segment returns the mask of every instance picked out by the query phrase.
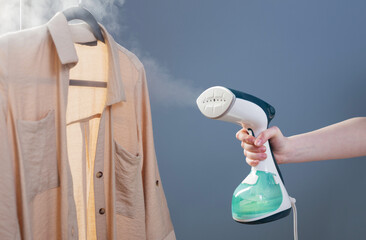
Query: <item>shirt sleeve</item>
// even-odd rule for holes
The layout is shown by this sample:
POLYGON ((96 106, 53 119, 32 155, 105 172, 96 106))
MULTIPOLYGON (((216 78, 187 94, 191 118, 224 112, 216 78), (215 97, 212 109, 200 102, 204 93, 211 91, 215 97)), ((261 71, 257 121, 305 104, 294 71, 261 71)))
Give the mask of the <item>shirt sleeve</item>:
POLYGON ((15 187, 15 181, 13 163, 8 135, 7 114, 8 110, 7 103, 7 89, 5 80, 7 77, 7 68, 6 64, 7 56, 6 57, 7 48, 4 44, 4 40, 0 38, 0 167, 1 171, 0 178, 0 239, 20 239, 17 217, 15 187))
POLYGON ((154 145, 152 124, 150 103, 146 79, 145 69, 143 67, 140 71, 140 76, 139 81, 136 85, 136 98, 137 123, 138 133, 143 162, 142 169, 143 188, 145 205, 145 222, 147 239, 162 240, 172 240, 176 239, 173 226, 171 220, 169 211, 161 180, 158 168, 154 145))

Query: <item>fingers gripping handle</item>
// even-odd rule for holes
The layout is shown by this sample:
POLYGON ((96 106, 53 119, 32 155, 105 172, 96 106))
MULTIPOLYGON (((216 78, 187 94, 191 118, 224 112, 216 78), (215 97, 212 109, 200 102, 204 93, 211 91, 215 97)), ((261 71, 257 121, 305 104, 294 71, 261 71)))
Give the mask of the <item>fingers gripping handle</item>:
MULTIPOLYGON (((280 177, 283 182, 283 180, 282 175, 275 159, 272 152, 270 145, 270 141, 267 141, 263 144, 266 148, 266 153, 267 157, 265 160, 261 161, 260 160, 258 166, 252 167, 252 169, 257 170, 263 171, 270 172, 274 174, 278 174, 280 177)), ((253 136, 256 137, 264 130, 254 130, 250 128, 247 128, 248 133, 253 136)))

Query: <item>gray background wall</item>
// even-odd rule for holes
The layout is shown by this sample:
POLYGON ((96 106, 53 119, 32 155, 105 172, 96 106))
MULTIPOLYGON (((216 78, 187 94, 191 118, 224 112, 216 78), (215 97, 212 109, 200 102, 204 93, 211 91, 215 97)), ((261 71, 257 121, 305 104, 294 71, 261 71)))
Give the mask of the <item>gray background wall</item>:
MULTIPOLYGON (((203 90, 213 85, 222 85, 251 93, 266 100, 276 108, 277 113, 272 125, 277 125, 288 136, 314 130, 353 117, 366 115, 366 1, 321 0, 305 1, 239 1, 196 0, 174 1, 167 0, 147 1, 125 1, 125 22, 129 27, 122 37, 120 43, 128 46, 132 36, 138 40, 141 48, 147 51, 169 69, 172 75, 187 80, 187 84, 203 90)), ((235 133, 239 128, 231 124, 207 119, 202 116, 192 100, 192 105, 180 106, 176 104, 166 105, 155 99, 155 92, 151 92, 154 135, 160 171, 173 222, 178 239, 292 239, 292 216, 273 223, 257 226, 240 225, 232 220, 230 207, 232 194, 235 188, 251 169, 246 165, 240 144, 235 138, 235 133)), ((366 158, 361 158, 285 165, 281 166, 288 192, 297 199, 299 234, 299 239, 363 239, 366 234, 365 222, 366 206, 365 174, 366 158)), ((154 81, 148 83, 154 88, 154 81)), ((333 146, 340 149, 345 146, 333 146)), ((346 133, 340 132, 339 137, 346 133)))
MULTIPOLYGON (((277 109, 277 114, 271 125, 278 125, 286 136, 307 132, 356 116, 365 116, 366 60, 366 1, 316 0, 297 1, 289 0, 230 0, 226 1, 210 0, 186 0, 182 1, 160 0, 118 0, 98 1, 86 0, 82 1, 109 30, 119 43, 137 54, 146 67, 150 92, 155 143, 160 172, 177 238, 185 240, 220 239, 292 239, 292 216, 275 222, 257 226, 249 226, 236 223, 231 218, 231 197, 235 188, 249 172, 250 168, 246 163, 239 142, 234 138, 239 127, 231 124, 207 119, 202 116, 195 105, 195 99, 202 90, 215 85, 222 85, 253 94, 271 103, 277 109)), ((280 165, 288 192, 297 199, 299 234, 299 239, 363 239, 366 234, 365 222, 366 178, 364 173, 366 158, 362 158, 284 165, 280 165)), ((25 0, 24 25, 36 25, 49 19, 53 14, 69 4, 75 4, 75 0, 60 1, 42 0, 25 0)), ((17 30, 17 1, 1 1, 2 34, 10 29, 17 30)), ((340 149, 346 146, 333 146, 340 149)), ((340 132, 339 137, 346 133, 340 132)))

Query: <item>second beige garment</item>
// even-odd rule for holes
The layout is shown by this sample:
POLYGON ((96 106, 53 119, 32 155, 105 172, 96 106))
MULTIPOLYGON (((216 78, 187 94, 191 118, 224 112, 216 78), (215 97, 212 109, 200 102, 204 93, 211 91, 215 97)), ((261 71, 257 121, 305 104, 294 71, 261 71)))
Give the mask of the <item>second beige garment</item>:
POLYGON ((176 239, 160 177, 155 154, 150 106, 144 67, 135 55, 116 43, 102 25, 105 43, 100 42, 95 46, 88 46, 74 43, 70 28, 63 13, 57 13, 47 24, 31 29, 5 35, 0 38, 0 167, 2 171, 0 178, 0 239, 46 240, 57 239, 97 239, 101 240, 134 239, 168 240, 176 239), (107 88, 69 86, 69 79, 107 82, 107 88))

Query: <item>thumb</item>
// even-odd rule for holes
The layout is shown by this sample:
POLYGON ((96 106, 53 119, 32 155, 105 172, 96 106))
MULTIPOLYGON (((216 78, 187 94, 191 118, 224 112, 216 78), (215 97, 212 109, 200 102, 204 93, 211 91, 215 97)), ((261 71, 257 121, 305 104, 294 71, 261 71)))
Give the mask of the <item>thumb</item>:
POLYGON ((264 131, 259 135, 254 143, 257 147, 262 146, 265 142, 274 137, 278 136, 278 134, 282 134, 281 133, 278 127, 274 126, 269 128, 264 131))

